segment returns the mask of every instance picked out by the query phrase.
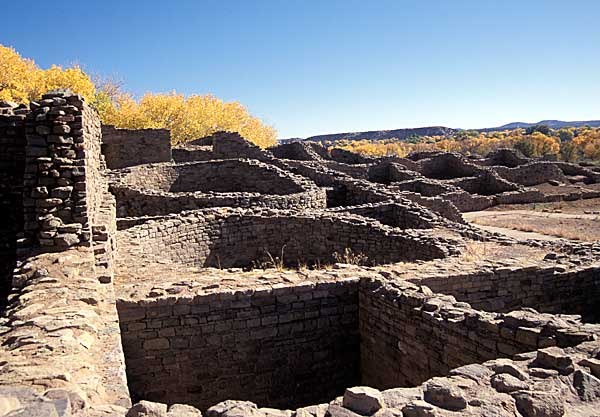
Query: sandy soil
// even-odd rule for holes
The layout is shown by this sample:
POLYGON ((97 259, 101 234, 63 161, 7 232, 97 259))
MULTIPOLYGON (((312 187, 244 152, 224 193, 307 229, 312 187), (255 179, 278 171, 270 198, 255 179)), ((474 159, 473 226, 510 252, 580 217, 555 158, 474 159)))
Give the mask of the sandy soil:
MULTIPOLYGON (((465 219, 477 225, 494 228, 498 231, 502 229, 539 234, 554 237, 585 241, 593 241, 600 240, 600 199, 586 199, 588 200, 566 201, 552 203, 498 206, 488 210, 477 212, 463 213, 465 219)), ((508 235, 516 236, 507 231, 508 235)))

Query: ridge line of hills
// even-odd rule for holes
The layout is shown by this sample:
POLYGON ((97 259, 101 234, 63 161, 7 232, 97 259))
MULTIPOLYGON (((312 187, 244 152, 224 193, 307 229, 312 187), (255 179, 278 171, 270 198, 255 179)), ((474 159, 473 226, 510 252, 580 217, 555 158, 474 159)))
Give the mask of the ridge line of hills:
POLYGON ((305 138, 298 138, 280 139, 279 143, 287 143, 297 141, 312 141, 321 142, 328 141, 369 139, 370 140, 380 140, 396 138, 402 140, 406 139, 412 136, 451 136, 459 131, 470 130, 481 132, 488 132, 510 130, 521 128, 526 128, 538 125, 545 125, 551 128, 556 129, 566 127, 581 127, 585 126, 596 127, 600 127, 600 120, 577 121, 543 120, 536 123, 514 122, 497 127, 474 129, 466 129, 452 128, 441 126, 435 126, 412 128, 406 128, 391 130, 378 130, 359 132, 354 132, 336 133, 313 136, 305 138))

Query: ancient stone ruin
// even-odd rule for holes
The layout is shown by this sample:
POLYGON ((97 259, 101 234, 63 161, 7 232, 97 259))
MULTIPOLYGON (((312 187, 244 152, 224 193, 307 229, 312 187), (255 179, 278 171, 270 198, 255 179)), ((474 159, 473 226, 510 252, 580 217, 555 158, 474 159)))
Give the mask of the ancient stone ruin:
POLYGON ((371 158, 310 143, 289 143, 263 151, 234 133, 221 132, 171 150, 168 130, 129 131, 101 125, 95 112, 79 97, 55 92, 26 107, 0 107, 1 282, 0 415, 13 416, 313 417, 402 416, 595 416, 600 406, 600 243, 565 240, 521 239, 475 227, 463 219, 463 213, 505 204, 563 201, 600 197, 600 172, 575 164, 527 159, 511 150, 499 150, 480 160, 451 153, 419 153, 404 157, 371 158))

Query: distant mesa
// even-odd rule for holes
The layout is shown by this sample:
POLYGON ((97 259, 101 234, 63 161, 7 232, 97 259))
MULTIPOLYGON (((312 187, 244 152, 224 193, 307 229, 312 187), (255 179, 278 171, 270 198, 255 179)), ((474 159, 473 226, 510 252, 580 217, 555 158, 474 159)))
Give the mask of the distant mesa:
MULTIPOLYGON (((317 142, 333 142, 341 140, 363 140, 361 139, 374 140, 397 139, 404 140, 416 136, 451 136, 460 131, 465 129, 452 128, 441 126, 412 128, 389 130, 379 130, 359 132, 352 132, 318 135, 305 138, 294 138, 280 139, 279 143, 287 143, 301 141, 303 140, 317 142)), ((482 132, 488 132, 510 130, 522 128, 526 128, 538 125, 545 125, 554 129, 566 127, 581 127, 585 126, 596 127, 600 127, 600 120, 578 121, 543 120, 537 123, 515 122, 510 123, 497 127, 473 129, 467 129, 482 132)))

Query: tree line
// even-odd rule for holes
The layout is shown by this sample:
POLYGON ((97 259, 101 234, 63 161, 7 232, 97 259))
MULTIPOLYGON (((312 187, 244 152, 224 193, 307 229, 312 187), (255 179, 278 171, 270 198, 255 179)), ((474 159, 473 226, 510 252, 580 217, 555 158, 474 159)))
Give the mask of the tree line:
POLYGON ((549 157, 571 162, 585 160, 600 161, 600 128, 587 127, 552 129, 544 125, 539 125, 524 129, 518 129, 495 132, 461 131, 452 136, 426 136, 412 137, 407 140, 389 139, 379 141, 371 140, 339 141, 329 145, 372 156, 398 156, 403 157, 412 152, 436 150, 462 153, 466 155, 472 155, 485 156, 490 152, 500 148, 513 148, 518 150, 528 157, 549 157))
POLYGON ((40 98, 45 92, 58 89, 66 89, 80 95, 97 110, 103 123, 131 129, 154 128, 165 128, 171 130, 172 143, 177 144, 204 137, 221 130, 238 132, 245 138, 262 147, 266 147, 276 144, 277 131, 250 114, 246 108, 238 102, 226 102, 212 95, 193 95, 187 96, 173 92, 164 94, 148 92, 137 100, 130 94, 122 90, 121 84, 112 80, 93 77, 77 65, 66 67, 54 65, 47 69, 42 69, 33 60, 22 57, 15 49, 0 44, 0 100, 27 104, 40 98))

